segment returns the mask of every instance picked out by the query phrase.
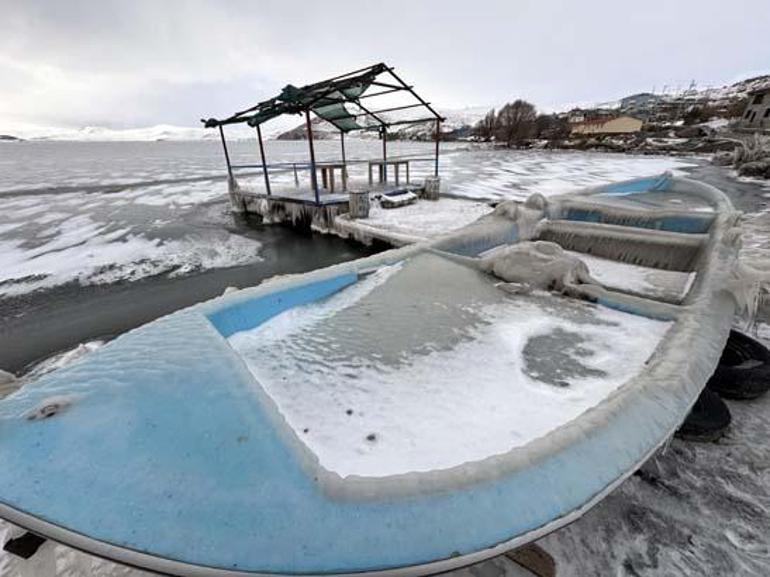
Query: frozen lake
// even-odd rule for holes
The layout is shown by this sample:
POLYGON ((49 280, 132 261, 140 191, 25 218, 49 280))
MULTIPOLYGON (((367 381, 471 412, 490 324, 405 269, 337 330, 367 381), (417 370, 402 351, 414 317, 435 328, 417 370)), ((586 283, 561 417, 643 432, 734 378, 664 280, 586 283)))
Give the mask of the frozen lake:
MULTIPOLYGON (((8 320, 3 332, 14 337, 10 346, 0 350, 0 368, 17 371, 32 361, 91 338, 108 337, 186 305, 217 295, 228 285, 250 286, 274 274, 304 271, 365 254, 370 250, 328 237, 302 237, 280 227, 261 226, 247 220, 233 218, 229 212, 223 154, 219 142, 32 142, 0 144, 0 316, 8 320), (82 315, 88 300, 88 318, 82 315)), ((442 199, 431 213, 411 214, 413 207, 386 213, 376 207, 373 213, 383 227, 408 227, 413 235, 434 234, 447 227, 461 227, 490 210, 486 202, 503 198, 525 199, 531 192, 555 193, 613 180, 688 168, 693 162, 670 158, 541 151, 529 152, 491 150, 448 142, 442 147, 441 170, 444 191, 475 200, 442 199)), ((271 163, 307 162, 306 142, 268 141, 266 156, 271 163)), ((347 144, 347 159, 377 158, 382 152, 378 140, 350 140, 347 144)), ((255 141, 234 141, 229 144, 233 164, 253 164, 259 162, 255 141)), ((431 143, 390 142, 389 155, 431 156, 431 143)), ((317 160, 338 159, 339 142, 318 141, 317 160)), ((415 165, 413 176, 418 178, 432 171, 432 162, 415 165)), ((291 170, 274 174, 276 184, 294 182, 291 170)), ((246 169, 241 181, 261 185, 262 177, 246 169)), ((364 166, 358 165, 351 169, 362 173, 364 166)))
MULTIPOLYGON (((131 281, 160 274, 176 276, 209 269, 251 264, 261 259, 260 240, 231 230, 223 215, 226 210, 226 188, 222 152, 218 142, 80 143, 22 142, 2 144, 0 160, 0 197, 4 205, 0 217, 0 298, 19 295, 68 283, 97 284, 131 281)), ((693 166, 690 162, 669 158, 559 152, 524 152, 480 150, 447 143, 442 158, 441 172, 446 192, 476 199, 526 198, 530 193, 558 194, 586 186, 693 166)), ((265 155, 274 163, 306 161, 306 143, 270 141, 265 155)), ((230 145, 233 164, 257 163, 255 143, 236 140, 230 145)), ((348 159, 371 158, 379 156, 379 142, 351 140, 348 144, 348 159)), ((393 142, 390 146, 390 155, 430 153, 429 144, 393 142)), ((337 158, 337 142, 319 141, 318 160, 337 158)), ((276 183, 294 181, 290 171, 275 175, 276 183)), ((417 178, 432 170, 429 162, 414 169, 417 178)), ((477 203, 468 218, 476 218, 485 210, 477 203)), ((251 176, 242 179, 259 183, 262 178, 251 176)))

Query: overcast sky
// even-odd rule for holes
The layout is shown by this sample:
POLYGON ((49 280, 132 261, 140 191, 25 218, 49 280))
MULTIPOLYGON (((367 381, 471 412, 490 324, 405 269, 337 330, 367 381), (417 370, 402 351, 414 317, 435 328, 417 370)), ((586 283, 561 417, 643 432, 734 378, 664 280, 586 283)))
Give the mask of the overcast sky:
POLYGON ((521 1, 452 0, 434 1, 259 1, 53 0, 0 0, 0 129, 24 123, 57 126, 100 125, 114 127, 144 126, 162 123, 192 126, 202 117, 221 116, 276 93, 287 83, 300 85, 383 60, 392 65, 428 99, 443 108, 499 104, 519 97, 529 99, 541 109, 552 110, 571 104, 610 100, 632 92, 688 85, 694 79, 700 87, 722 84, 770 71, 770 4, 767 0, 695 1, 521 1))

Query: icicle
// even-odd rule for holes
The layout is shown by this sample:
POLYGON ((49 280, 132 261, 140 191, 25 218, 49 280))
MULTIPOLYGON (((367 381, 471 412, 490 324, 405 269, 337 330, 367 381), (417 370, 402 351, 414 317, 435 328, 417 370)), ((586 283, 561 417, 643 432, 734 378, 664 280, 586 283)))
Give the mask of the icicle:
POLYGON ((566 249, 647 267, 678 271, 691 271, 701 248, 702 235, 679 235, 673 233, 625 230, 617 230, 608 225, 562 221, 549 221, 539 227, 536 238, 554 242, 566 249))
POLYGON ((17 380, 14 374, 0 369, 0 385, 12 384, 17 380))
POLYGON ((2 399, 20 388, 22 383, 14 374, 6 371, 0 370, 0 399, 2 399))
POLYGON ((738 261, 732 271, 726 287, 737 301, 737 316, 743 323, 742 329, 748 332, 756 332, 757 315, 764 302, 770 301, 770 271, 760 271, 742 262, 738 261))

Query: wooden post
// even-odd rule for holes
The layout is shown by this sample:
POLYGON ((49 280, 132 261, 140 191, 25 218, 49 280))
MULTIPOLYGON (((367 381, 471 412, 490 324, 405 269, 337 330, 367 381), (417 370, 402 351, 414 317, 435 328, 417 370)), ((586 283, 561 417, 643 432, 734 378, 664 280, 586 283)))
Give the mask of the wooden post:
POLYGON ((314 148, 311 121, 309 113, 309 109, 305 111, 306 119, 306 124, 309 147, 310 154, 311 174, 311 186, 314 192, 316 203, 318 205, 320 204, 320 200, 318 186, 314 148))
POLYGON ((438 177, 439 171, 439 149, 441 126, 441 120, 437 118, 436 123, 435 146, 435 157, 434 176, 438 177))
POLYGON ((342 190, 347 192, 347 168, 346 163, 345 140, 345 135, 344 131, 340 130, 341 143, 341 147, 342 163, 343 164, 342 171, 342 190))
POLYGON ((256 129, 258 138, 261 160, 266 190, 267 195, 271 197, 271 192, 269 176, 266 161, 264 149, 263 141, 261 133, 261 128, 259 124, 257 124, 256 129))
POLYGON ((223 148, 226 161, 229 179, 233 180, 233 174, 227 146, 225 138, 223 131, 222 125, 219 125, 218 127, 223 148))
POLYGON ((370 207, 369 191, 351 191, 349 195, 349 215, 351 219, 364 218, 368 218, 370 207))

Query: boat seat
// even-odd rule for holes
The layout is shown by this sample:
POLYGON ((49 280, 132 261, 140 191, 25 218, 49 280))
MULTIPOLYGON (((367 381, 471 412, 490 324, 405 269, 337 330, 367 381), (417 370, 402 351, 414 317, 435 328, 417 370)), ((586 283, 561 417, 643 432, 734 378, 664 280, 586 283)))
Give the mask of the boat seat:
POLYGON ((702 247, 708 238, 708 234, 695 234, 643 229, 610 224, 564 220, 545 220, 539 224, 534 236, 534 240, 545 240, 555 242, 565 249, 632 264, 667 270, 688 272, 694 270, 696 261, 702 247))

